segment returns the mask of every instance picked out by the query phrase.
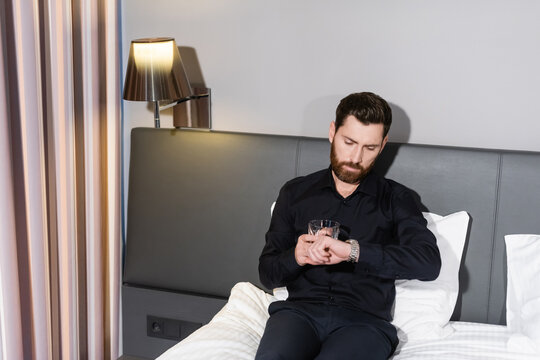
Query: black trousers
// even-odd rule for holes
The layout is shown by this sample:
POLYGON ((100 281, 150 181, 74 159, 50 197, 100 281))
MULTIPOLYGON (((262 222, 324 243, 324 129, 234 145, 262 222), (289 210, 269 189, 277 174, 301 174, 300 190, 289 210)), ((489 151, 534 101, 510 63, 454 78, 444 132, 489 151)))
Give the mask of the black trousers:
POLYGON ((270 317, 267 322, 255 359, 259 360, 288 359, 294 360, 353 359, 386 360, 392 355, 398 343, 397 333, 395 328, 388 322, 363 312, 343 308, 329 304, 315 304, 299 302, 278 301, 271 304, 269 308, 270 317))

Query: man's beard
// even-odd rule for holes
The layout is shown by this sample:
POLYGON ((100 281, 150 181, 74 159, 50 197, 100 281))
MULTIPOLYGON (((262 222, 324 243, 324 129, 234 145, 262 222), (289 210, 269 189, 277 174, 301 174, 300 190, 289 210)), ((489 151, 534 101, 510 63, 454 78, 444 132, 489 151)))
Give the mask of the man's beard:
POLYGON ((331 163, 331 167, 334 173, 338 179, 346 183, 351 184, 359 184, 366 176, 370 172, 376 162, 374 161, 368 166, 370 167, 365 168, 359 164, 344 161, 340 162, 337 157, 334 144, 331 144, 331 153, 330 157, 331 163), (358 170, 353 172, 353 171, 346 170, 344 166, 347 166, 358 170))

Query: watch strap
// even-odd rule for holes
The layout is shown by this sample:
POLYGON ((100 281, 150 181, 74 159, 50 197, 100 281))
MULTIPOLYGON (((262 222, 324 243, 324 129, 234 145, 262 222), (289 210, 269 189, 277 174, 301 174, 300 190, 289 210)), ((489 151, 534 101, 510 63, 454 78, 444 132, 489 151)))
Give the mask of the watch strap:
POLYGON ((353 239, 348 239, 350 240, 345 241, 351 245, 351 251, 349 255, 348 262, 357 262, 359 257, 359 253, 360 249, 359 248, 359 244, 357 240, 353 239))

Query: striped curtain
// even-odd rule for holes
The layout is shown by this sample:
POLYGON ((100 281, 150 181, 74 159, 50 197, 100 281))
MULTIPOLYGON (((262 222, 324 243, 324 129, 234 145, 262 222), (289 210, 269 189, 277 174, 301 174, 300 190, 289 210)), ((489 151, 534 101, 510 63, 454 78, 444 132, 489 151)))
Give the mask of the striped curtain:
POLYGON ((1 0, 0 17, 2 56, 0 60, 0 205, 0 359, 116 359, 119 354, 119 303, 121 235, 121 152, 119 0, 1 0))

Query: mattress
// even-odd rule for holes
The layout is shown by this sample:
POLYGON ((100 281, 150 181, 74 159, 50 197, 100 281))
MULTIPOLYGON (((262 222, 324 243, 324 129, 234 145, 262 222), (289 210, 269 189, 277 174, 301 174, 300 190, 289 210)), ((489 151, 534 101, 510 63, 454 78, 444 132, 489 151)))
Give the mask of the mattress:
MULTIPOLYGON (((215 359, 224 360, 253 359, 254 357, 268 317, 267 310, 269 304, 277 298, 244 281, 235 285, 232 290, 228 302, 214 317, 208 324, 200 328, 185 339, 169 349, 160 356, 157 360, 174 360, 178 359, 203 360, 215 359)), ((458 360, 488 360, 492 359, 503 360, 539 360, 539 355, 512 352, 507 349, 507 344, 510 334, 505 326, 464 322, 450 322, 455 332, 444 338, 435 340, 400 343, 392 360, 417 359, 458 360)))

